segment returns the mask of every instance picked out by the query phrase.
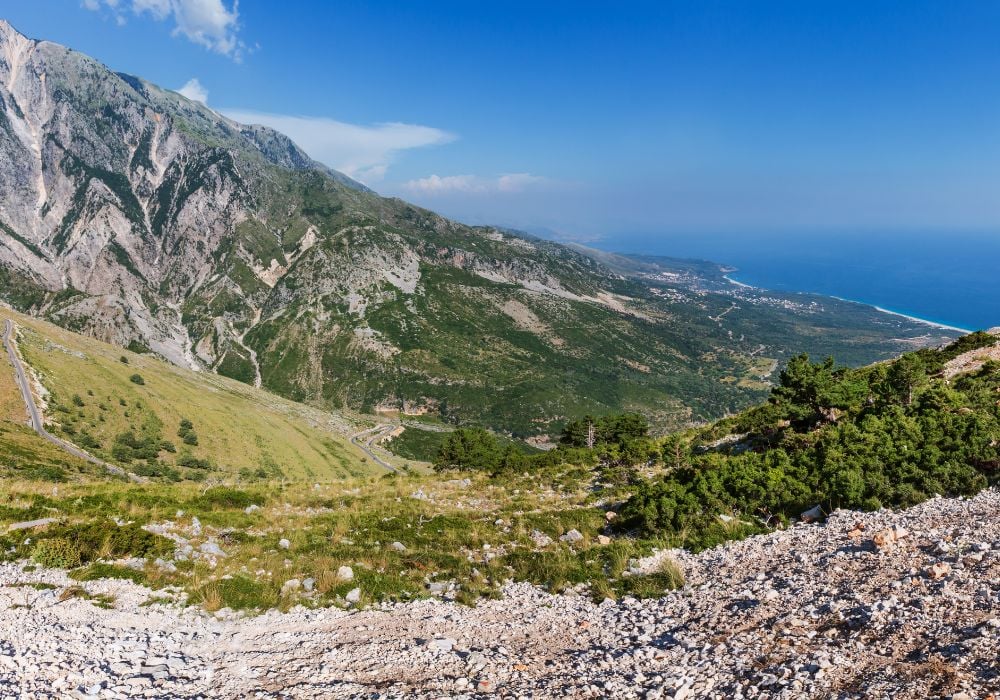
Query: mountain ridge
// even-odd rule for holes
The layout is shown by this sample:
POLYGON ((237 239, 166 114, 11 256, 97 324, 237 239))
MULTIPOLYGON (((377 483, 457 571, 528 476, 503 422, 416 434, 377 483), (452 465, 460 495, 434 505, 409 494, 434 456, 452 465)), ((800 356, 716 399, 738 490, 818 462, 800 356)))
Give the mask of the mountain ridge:
POLYGON ((448 421, 475 421, 522 435, 544 433, 590 410, 642 409, 661 428, 701 421, 739 409, 760 396, 772 371, 763 372, 762 357, 778 363, 790 347, 834 353, 851 363, 886 358, 914 344, 938 344, 949 336, 826 299, 760 294, 738 300, 690 268, 673 277, 662 271, 617 270, 576 249, 495 228, 466 226, 397 199, 388 199, 313 160, 289 139, 265 127, 240 125, 191 100, 54 43, 27 39, 6 23, 0 25, 0 155, 10 166, 0 171, 0 296, 17 308, 117 345, 151 351, 181 366, 214 371, 318 406, 438 413, 448 421))

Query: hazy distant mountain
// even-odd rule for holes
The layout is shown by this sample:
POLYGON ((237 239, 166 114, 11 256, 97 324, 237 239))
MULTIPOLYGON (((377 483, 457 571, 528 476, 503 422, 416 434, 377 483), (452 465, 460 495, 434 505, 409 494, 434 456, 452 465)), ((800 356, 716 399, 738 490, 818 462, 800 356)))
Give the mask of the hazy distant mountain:
POLYGON ((52 43, 29 40, 0 19, 0 296, 16 307, 118 345, 149 349, 180 365, 213 370, 297 399, 323 404, 427 410, 531 434, 583 412, 628 408, 644 411, 662 426, 721 415, 760 395, 786 347, 833 353, 850 362, 867 362, 940 337, 921 326, 862 307, 809 297, 781 297, 726 286, 711 266, 613 259, 492 228, 461 225, 396 199, 386 199, 312 160, 285 136, 265 127, 240 125, 178 94, 111 70, 85 55, 52 43))

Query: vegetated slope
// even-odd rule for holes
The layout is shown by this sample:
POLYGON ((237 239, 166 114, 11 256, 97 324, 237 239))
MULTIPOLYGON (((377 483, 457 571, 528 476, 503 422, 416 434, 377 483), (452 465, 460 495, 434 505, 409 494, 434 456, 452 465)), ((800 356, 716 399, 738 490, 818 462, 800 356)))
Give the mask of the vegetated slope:
POLYGON ((0 478, 8 478, 51 481, 64 481, 72 479, 87 479, 105 475, 104 469, 76 457, 39 436, 29 425, 27 410, 6 352, 0 346, 0 478))
POLYGON ((27 424, 28 416, 26 407, 12 367, 6 352, 0 352, 0 422, 8 423, 27 424))
POLYGON ((670 537, 687 546, 706 547, 723 539, 777 526, 809 510, 813 519, 839 508, 870 510, 886 507, 908 507, 937 495, 971 495, 1000 480, 1000 365, 995 359, 1000 343, 995 335, 980 332, 961 338, 942 350, 911 352, 894 361, 858 369, 835 368, 831 362, 812 363, 803 355, 790 361, 768 403, 700 430, 667 438, 661 449, 666 474, 642 483, 621 510, 621 530, 670 537))
POLYGON ((639 413, 586 418, 566 424, 556 449, 533 456, 503 444, 482 428, 459 428, 444 437, 432 464, 437 471, 486 472, 500 478, 513 473, 539 473, 575 464, 589 472, 593 497, 616 510, 611 526, 621 535, 700 550, 729 539, 784 526, 795 519, 818 520, 836 509, 872 510, 913 506, 936 495, 969 496, 1000 480, 1000 336, 985 332, 966 335, 943 348, 908 353, 895 360, 855 369, 836 366, 832 360, 813 362, 804 354, 791 359, 766 403, 714 424, 657 439, 650 436, 648 423, 639 413))
POLYGON ((120 346, 151 350, 179 365, 205 368, 301 401, 336 407, 438 412, 450 420, 476 421, 523 435, 543 434, 588 411, 643 410, 659 429, 702 421, 741 409, 762 395, 787 346, 836 355, 853 364, 881 359, 912 345, 939 342, 926 326, 836 301, 742 292, 740 300, 692 279, 621 272, 567 247, 491 228, 464 226, 395 199, 386 199, 311 160, 285 136, 262 127, 240 125, 199 104, 53 43, 28 40, 0 19, 0 242, 0 296, 17 308, 120 346))
POLYGON ((17 327, 19 352, 45 389, 46 418, 53 433, 71 441, 100 458, 141 475, 202 480, 239 476, 242 480, 287 478, 323 480, 378 472, 347 439, 355 424, 343 417, 295 403, 218 375, 192 372, 147 355, 137 354, 67 331, 49 323, 0 308, 0 321, 13 317, 17 327))

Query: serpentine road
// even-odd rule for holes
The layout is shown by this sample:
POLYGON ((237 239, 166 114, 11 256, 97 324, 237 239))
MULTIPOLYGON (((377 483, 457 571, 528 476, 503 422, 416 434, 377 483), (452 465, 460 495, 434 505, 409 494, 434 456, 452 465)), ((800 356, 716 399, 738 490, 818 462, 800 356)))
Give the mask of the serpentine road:
POLYGON ((108 471, 117 475, 128 477, 134 481, 143 481, 137 475, 131 474, 120 468, 102 461, 80 449, 74 445, 52 435, 46 430, 40 413, 32 395, 25 370, 15 350, 14 325, 11 320, 7 318, 2 339, 22 394, 30 419, 32 428, 43 438, 76 457, 104 467, 108 471))
POLYGON ((358 447, 377 464, 390 471, 394 472, 398 471, 395 467, 376 455, 372 448, 374 441, 397 427, 394 423, 376 426, 357 433, 350 438, 351 442, 358 447))

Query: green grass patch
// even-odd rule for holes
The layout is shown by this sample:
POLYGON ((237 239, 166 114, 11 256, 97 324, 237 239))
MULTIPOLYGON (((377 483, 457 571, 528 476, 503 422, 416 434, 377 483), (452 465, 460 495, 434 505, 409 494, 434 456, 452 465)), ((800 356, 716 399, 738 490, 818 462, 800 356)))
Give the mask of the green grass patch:
POLYGON ((82 582, 103 579, 119 579, 128 580, 140 585, 148 585, 147 577, 143 571, 123 566, 99 562, 94 562, 83 568, 78 569, 69 573, 70 578, 82 582))

